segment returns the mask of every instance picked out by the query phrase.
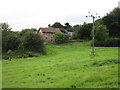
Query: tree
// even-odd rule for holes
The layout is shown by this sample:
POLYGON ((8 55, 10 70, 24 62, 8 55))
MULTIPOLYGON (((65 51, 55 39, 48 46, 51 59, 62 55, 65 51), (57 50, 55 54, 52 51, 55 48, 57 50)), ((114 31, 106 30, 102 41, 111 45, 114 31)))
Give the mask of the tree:
POLYGON ((102 18, 103 22, 103 24, 107 26, 107 28, 109 31, 109 36, 112 37, 120 37, 120 8, 115 8, 108 14, 106 14, 108 15, 102 18))
POLYGON ((64 28, 65 29, 70 32, 74 31, 72 30, 72 26, 67 22, 66 21, 64 28))
POLYGON ((97 19, 94 23, 95 27, 96 26, 103 24, 103 20, 101 19, 97 19))
POLYGON ((9 31, 13 28, 9 28, 9 27, 8 23, 0 23, 0 28, 5 31, 9 31))
POLYGON ((78 38, 81 39, 91 39, 90 35, 91 33, 92 27, 92 23, 87 23, 89 24, 83 24, 77 32, 78 34, 78 38))
POLYGON ((108 36, 107 31, 107 29, 105 25, 100 25, 96 27, 95 38, 97 41, 105 41, 106 40, 108 36))
POLYGON ((17 36, 13 35, 12 36, 11 34, 7 40, 5 47, 3 43, 3 51, 4 49, 9 50, 13 50, 13 51, 17 49, 21 41, 20 40, 17 36))
POLYGON ((54 37, 54 40, 56 44, 58 44, 67 43, 69 40, 69 36, 67 34, 59 33, 55 33, 53 37, 54 37))
POLYGON ((24 40, 24 39, 28 33, 36 33, 37 31, 37 29, 35 28, 30 28, 32 29, 26 28, 28 29, 24 29, 20 32, 19 33, 19 37, 21 41, 20 46, 19 44, 19 48, 21 51, 25 51, 23 50, 25 49, 23 44, 24 40))
POLYGON ((64 28, 64 27, 61 23, 57 22, 56 22, 50 27, 57 28, 64 28))
POLYGON ((43 43, 44 43, 42 38, 40 34, 39 33, 35 33, 31 32, 29 34, 28 32, 24 38, 23 44, 25 49, 29 51, 38 52, 42 54, 46 54, 45 48, 43 43))
POLYGON ((78 39, 79 37, 78 31, 79 33, 81 26, 82 25, 74 25, 72 28, 72 29, 74 32, 73 39, 78 39))
POLYGON ((16 50, 18 48, 20 41, 20 40, 17 36, 13 31, 12 32, 10 27, 9 29, 9 25, 6 23, 1 23, 0 26, 2 29, 2 48, 3 52, 7 52, 9 50, 16 50))
POLYGON ((80 30, 81 26, 82 25, 77 25, 79 24, 75 25, 72 27, 73 31, 77 31, 80 30))
POLYGON ((20 32, 20 36, 24 36, 26 33, 35 32, 38 30, 35 28, 28 29, 30 28, 26 29, 24 29, 20 32))

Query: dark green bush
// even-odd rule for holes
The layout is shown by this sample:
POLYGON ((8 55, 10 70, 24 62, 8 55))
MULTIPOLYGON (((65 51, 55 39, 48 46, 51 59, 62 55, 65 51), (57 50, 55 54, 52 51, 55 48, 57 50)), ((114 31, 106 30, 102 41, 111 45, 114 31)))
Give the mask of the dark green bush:
POLYGON ((8 31, 7 30, 5 35, 4 36, 4 32, 3 30, 2 43, 2 50, 6 52, 9 50, 16 50, 18 47, 21 41, 20 40, 14 33, 8 31))
POLYGON ((43 40, 40 34, 36 33, 27 33, 23 40, 23 45, 25 50, 36 52, 38 52, 42 54, 46 54, 45 48, 43 42, 43 40))
POLYGON ((67 43, 69 40, 69 36, 67 34, 59 33, 55 33, 54 36, 54 42, 57 44, 67 43))
POLYGON ((95 28, 96 30, 95 35, 95 39, 98 41, 104 41, 108 38, 107 29, 105 25, 100 25, 95 28))
POLYGON ((99 47, 120 47, 120 38, 110 38, 105 41, 95 41, 94 46, 99 47))

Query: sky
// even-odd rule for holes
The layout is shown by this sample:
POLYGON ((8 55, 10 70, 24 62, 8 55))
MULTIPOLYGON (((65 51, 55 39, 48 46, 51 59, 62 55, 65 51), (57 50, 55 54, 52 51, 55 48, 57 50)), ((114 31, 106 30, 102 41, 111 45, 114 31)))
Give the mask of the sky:
POLYGON ((69 22, 71 26, 78 24, 83 24, 83 22, 88 22, 86 23, 92 22, 92 18, 86 18, 86 15, 88 15, 88 11, 89 12, 94 15, 97 13, 102 17, 108 13, 114 9, 112 8, 118 7, 118 1, 120 0, 0 0, 0 23, 6 22, 9 24, 13 31, 21 31, 22 29, 31 28, 37 28, 37 29, 41 27, 48 27, 48 24, 54 24, 55 22, 59 22, 64 25, 64 23, 69 22))

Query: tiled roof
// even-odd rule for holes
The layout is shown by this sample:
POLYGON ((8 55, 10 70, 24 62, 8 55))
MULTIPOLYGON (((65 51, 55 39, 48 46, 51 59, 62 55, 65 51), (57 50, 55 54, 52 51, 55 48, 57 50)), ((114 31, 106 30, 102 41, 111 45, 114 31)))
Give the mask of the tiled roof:
POLYGON ((54 28, 51 27, 47 28, 41 28, 37 31, 39 32, 41 30, 43 32, 60 32, 62 31, 58 28, 54 28))

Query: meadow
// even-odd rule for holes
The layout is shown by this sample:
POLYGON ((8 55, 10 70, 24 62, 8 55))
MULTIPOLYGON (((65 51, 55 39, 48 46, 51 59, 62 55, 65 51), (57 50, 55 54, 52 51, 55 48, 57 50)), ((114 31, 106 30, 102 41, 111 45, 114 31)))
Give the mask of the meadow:
POLYGON ((118 47, 95 47, 95 56, 91 56, 91 50, 90 43, 88 42, 83 43, 77 42, 73 42, 75 43, 69 43, 58 45, 50 44, 46 45, 47 55, 41 56, 40 57, 26 58, 17 59, 9 61, 10 60, 3 60, 2 65, 3 70, 2 75, 3 75, 2 79, 3 83, 3 88, 118 88, 118 63, 119 65, 118 58, 118 47))

